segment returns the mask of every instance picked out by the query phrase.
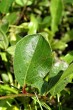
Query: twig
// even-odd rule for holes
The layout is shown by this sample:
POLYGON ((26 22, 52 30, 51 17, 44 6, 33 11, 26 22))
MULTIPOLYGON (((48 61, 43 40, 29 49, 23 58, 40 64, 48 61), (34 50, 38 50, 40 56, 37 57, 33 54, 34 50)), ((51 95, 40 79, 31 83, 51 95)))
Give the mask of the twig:
MULTIPOLYGON (((5 99, 11 98, 22 97, 36 97, 35 94, 27 93, 25 94, 11 94, 7 96, 0 96, 0 100, 5 99)), ((50 99, 49 98, 45 96, 38 95, 37 94, 38 98, 43 98, 41 99, 48 100, 50 103, 50 99)))
POLYGON ((13 94, 6 96, 0 96, 0 100, 5 99, 18 97, 27 97, 25 96, 30 97, 35 97, 35 95, 33 94, 28 93, 26 94, 13 94))
POLYGON ((23 9, 20 14, 20 16, 17 21, 16 24, 17 26, 24 15, 24 11, 25 11, 27 6, 28 0, 27 1, 24 7, 23 8, 23 9))

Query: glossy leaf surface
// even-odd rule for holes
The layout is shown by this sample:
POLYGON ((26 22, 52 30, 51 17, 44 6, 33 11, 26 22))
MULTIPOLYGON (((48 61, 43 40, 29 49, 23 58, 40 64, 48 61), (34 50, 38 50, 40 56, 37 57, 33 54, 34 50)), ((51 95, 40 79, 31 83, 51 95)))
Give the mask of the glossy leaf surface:
POLYGON ((50 46, 46 40, 45 41, 44 37, 41 36, 43 35, 37 34, 33 34, 35 35, 30 35, 26 36, 21 40, 17 43, 15 51, 14 62, 14 70, 16 78, 20 85, 22 86, 26 84, 32 85, 40 89, 41 89, 42 86, 44 82, 43 83, 43 79, 45 76, 49 71, 52 65, 52 55, 50 46))

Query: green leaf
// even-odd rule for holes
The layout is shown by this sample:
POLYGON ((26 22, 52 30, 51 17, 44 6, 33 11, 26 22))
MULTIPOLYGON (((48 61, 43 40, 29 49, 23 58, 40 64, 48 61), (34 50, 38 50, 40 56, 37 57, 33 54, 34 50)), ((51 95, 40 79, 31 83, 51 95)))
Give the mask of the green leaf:
POLYGON ((0 57, 1 55, 2 61, 8 62, 7 61, 6 52, 0 52, 0 57))
POLYGON ((61 20, 63 8, 63 5, 62 0, 51 0, 50 10, 52 19, 51 26, 52 33, 54 34, 58 29, 57 29, 59 24, 61 20))
POLYGON ((71 41, 72 39, 73 41, 73 29, 70 30, 66 32, 68 33, 64 33, 66 34, 61 38, 61 42, 62 41, 66 43, 71 41))
POLYGON ((14 13, 9 13, 9 14, 5 16, 5 20, 7 20, 10 25, 16 23, 16 22, 18 18, 18 12, 12 12, 14 13))
POLYGON ((9 24, 7 23, 2 23, 1 25, 1 29, 5 32, 3 33, 7 33, 7 32, 9 28, 9 24))
POLYGON ((62 91, 69 82, 71 82, 71 76, 73 76, 73 62, 63 73, 61 72, 56 76, 52 78, 51 79, 49 83, 50 92, 53 96, 62 91))
POLYGON ((9 82, 9 78, 7 74, 6 73, 2 73, 1 77, 2 77, 3 82, 5 83, 9 82))
POLYGON ((38 21, 36 17, 35 18, 34 14, 31 14, 30 22, 28 27, 29 29, 28 34, 36 34, 38 27, 38 21))
POLYGON ((11 46, 6 49, 7 52, 13 56, 14 56, 15 46, 15 45, 11 46))
POLYGON ((42 106, 45 108, 47 109, 45 110, 52 110, 49 105, 44 102, 41 102, 42 106))
POLYGON ((1 85, 0 83, 0 95, 4 95, 14 93, 14 94, 18 94, 18 91, 14 88, 12 88, 7 85, 1 85))
POLYGON ((50 26, 51 24, 51 17, 49 16, 47 16, 42 19, 44 20, 39 20, 39 27, 42 31, 44 27, 45 28, 46 28, 50 26))
POLYGON ((22 86, 26 84, 28 84, 37 88, 40 89, 45 85, 43 79, 45 76, 49 71, 52 65, 52 54, 50 46, 46 40, 45 41, 44 37, 41 36, 43 35, 37 34, 33 34, 35 35, 30 35, 26 36, 21 40, 17 43, 15 51, 14 60, 14 74, 15 72, 16 79, 19 83, 22 86))
POLYGON ((42 6, 48 7, 49 5, 49 1, 47 0, 41 0, 39 4, 37 5, 42 6))
POLYGON ((32 1, 30 0, 31 1, 25 0, 15 0, 16 3, 21 6, 30 5, 32 4, 32 1))
MULTIPOLYGON (((5 100, 0 100, 0 110, 6 110, 10 108, 11 107, 11 102, 12 104, 13 99, 3 99, 5 100)), ((10 109, 10 110, 11 110, 12 109, 10 109)))
POLYGON ((70 64, 73 60, 73 51, 70 52, 63 57, 62 56, 62 60, 63 60, 70 64))
POLYGON ((68 45, 64 42, 60 40, 56 39, 54 40, 53 40, 52 44, 52 48, 55 49, 64 50, 68 45))
POLYGON ((14 0, 1 0, 0 5, 0 11, 5 14, 9 12, 9 9, 11 5, 14 0))
POLYGON ((0 48, 5 49, 8 47, 8 39, 6 35, 2 29, 0 27, 0 48))
POLYGON ((66 62, 58 60, 58 61, 53 64, 55 65, 53 65, 51 70, 49 74, 50 77, 54 77, 55 76, 61 71, 63 71, 67 69, 68 65, 66 62))

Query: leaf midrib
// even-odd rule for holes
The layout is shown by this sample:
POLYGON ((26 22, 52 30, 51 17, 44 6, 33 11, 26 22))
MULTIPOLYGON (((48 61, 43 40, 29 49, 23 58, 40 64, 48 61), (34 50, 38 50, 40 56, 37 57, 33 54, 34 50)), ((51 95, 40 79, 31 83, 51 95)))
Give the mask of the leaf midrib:
MULTIPOLYGON (((36 51, 33 53, 33 54, 28 67, 27 70, 24 80, 24 84, 26 84, 27 75, 31 64, 33 58, 36 51)), ((41 36, 40 36, 37 42, 37 44, 35 49, 35 51, 38 46, 40 39, 41 36)))

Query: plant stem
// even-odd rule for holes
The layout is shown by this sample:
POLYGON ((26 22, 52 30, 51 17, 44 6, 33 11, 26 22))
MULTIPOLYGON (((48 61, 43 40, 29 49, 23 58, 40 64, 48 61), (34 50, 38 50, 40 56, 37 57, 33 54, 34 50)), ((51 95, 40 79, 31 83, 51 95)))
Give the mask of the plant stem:
POLYGON ((59 109, 59 110, 63 110, 61 108, 60 96, 60 94, 57 94, 58 105, 59 109))
POLYGON ((13 94, 6 96, 0 96, 0 100, 5 99, 18 97, 26 97, 26 96, 30 97, 34 97, 36 95, 28 93, 26 94, 13 94))
MULTIPOLYGON (((24 94, 20 93, 22 94, 12 94, 5 96, 0 96, 0 100, 11 98, 22 97, 36 97, 35 94, 28 93, 24 94)), ((47 97, 39 95, 38 96, 37 94, 38 98, 43 98, 41 99, 49 101, 50 104, 51 100, 47 97)))
POLYGON ((20 16, 17 21, 16 24, 17 26, 24 15, 24 11, 26 10, 26 5, 27 7, 28 0, 27 1, 20 14, 20 16))

